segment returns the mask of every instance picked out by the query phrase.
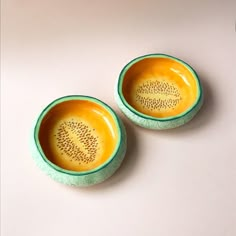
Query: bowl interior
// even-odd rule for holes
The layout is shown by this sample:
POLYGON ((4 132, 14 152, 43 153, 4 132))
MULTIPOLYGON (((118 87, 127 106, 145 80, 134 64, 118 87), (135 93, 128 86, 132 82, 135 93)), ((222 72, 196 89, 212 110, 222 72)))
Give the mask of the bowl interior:
POLYGON ((122 93, 127 103, 137 111, 146 115, 158 118, 165 118, 178 115, 184 112, 195 103, 198 95, 198 89, 196 79, 193 73, 189 70, 187 66, 176 60, 168 58, 144 58, 133 64, 123 75, 122 93))
POLYGON ((69 100, 57 104, 50 109, 43 118, 39 130, 38 137, 40 145, 47 159, 56 165, 66 170, 79 171, 86 171, 94 169, 107 161, 114 151, 117 145, 119 133, 116 121, 109 111, 101 105, 95 102, 86 100, 69 100))

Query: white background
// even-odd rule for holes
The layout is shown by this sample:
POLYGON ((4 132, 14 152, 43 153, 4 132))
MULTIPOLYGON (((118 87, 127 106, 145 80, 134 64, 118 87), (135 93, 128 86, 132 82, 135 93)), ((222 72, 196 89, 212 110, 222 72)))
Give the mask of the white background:
POLYGON ((206 1, 122 0, 118 1, 52 0, 2 0, 2 71, 1 106, 1 236, 79 235, 88 236, 120 235, 201 236, 236 236, 236 231, 236 103, 236 34, 235 30, 236 12, 236 0, 206 1), (107 103, 116 110, 126 125, 128 136, 128 149, 125 161, 115 175, 102 184, 84 189, 68 187, 53 181, 36 167, 29 151, 30 130, 35 120, 43 108, 54 99, 68 94, 82 94, 96 97, 107 103), (114 102, 113 91, 119 73, 125 64, 135 57, 145 54, 159 52, 168 54, 181 58, 194 67, 201 78, 205 93, 205 104, 199 114, 188 124, 180 128, 168 131, 149 131, 135 126, 122 115, 114 102))

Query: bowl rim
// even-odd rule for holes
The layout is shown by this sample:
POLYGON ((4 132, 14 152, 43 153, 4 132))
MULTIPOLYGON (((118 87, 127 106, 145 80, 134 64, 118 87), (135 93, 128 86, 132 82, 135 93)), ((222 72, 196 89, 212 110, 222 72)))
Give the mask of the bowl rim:
POLYGON ((118 96, 119 96, 122 103, 127 109, 138 116, 148 120, 158 121, 162 122, 166 121, 170 121, 178 119, 186 115, 196 108, 201 100, 203 95, 202 94, 202 88, 201 83, 199 77, 197 73, 189 64, 182 60, 176 57, 161 53, 155 53, 151 54, 148 54, 141 56, 135 58, 125 65, 121 71, 119 75, 117 87, 118 96), (123 85, 124 76, 129 69, 136 63, 147 58, 165 58, 173 60, 181 64, 187 68, 193 76, 197 84, 197 96, 194 103, 187 109, 179 114, 178 115, 170 116, 164 118, 160 118, 144 114, 144 113, 140 112, 130 105, 126 100, 123 95, 122 89, 123 85))
POLYGON ((39 153, 41 157, 46 163, 47 164, 57 171, 67 174, 75 176, 80 176, 95 173, 103 169, 107 166, 113 161, 117 154, 120 148, 122 140, 122 130, 119 118, 118 117, 114 110, 108 105, 100 100, 94 97, 83 95, 67 95, 69 96, 64 96, 56 99, 49 104, 43 109, 38 118, 34 127, 34 142, 39 153), (46 114, 54 107, 63 102, 75 100, 76 100, 89 101, 97 104, 101 106, 109 112, 114 120, 117 128, 118 135, 118 139, 115 147, 112 153, 108 159, 100 165, 93 169, 86 171, 74 171, 65 169, 55 164, 48 159, 44 153, 43 149, 40 144, 39 137, 39 132, 41 124, 42 121, 46 114))

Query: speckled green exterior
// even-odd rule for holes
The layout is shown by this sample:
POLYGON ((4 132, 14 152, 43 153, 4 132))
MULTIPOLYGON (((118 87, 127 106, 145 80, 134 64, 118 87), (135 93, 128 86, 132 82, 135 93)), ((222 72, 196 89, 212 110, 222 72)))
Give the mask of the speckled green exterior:
POLYGON ((191 67, 186 63, 179 59, 168 55, 162 54, 151 54, 142 56, 135 59, 128 63, 123 69, 120 74, 117 84, 115 88, 115 99, 118 106, 125 115, 133 122, 137 125, 145 128, 157 130, 169 129, 178 127, 185 124, 191 120, 196 114, 200 109, 203 103, 203 96, 201 84, 199 78, 197 74, 192 67, 191 67), (198 95, 195 103, 185 112, 179 115, 166 118, 158 118, 149 116, 141 113, 136 110, 127 103, 122 93, 122 86, 123 78, 126 72, 132 65, 141 60, 147 58, 153 58, 151 57, 162 58, 169 58, 177 61, 181 63, 187 67, 193 75, 196 80, 198 88, 198 95))
POLYGON ((138 125, 145 128, 152 129, 160 130, 167 129, 175 128, 185 124, 186 123, 192 119, 200 109, 203 103, 203 99, 201 97, 201 99, 196 107, 187 114, 183 116, 176 119, 169 120, 165 121, 145 118, 142 117, 129 110, 122 102, 120 98, 116 92, 115 94, 115 98, 118 105, 122 112, 133 122, 137 125, 138 125))
MULTIPOLYGON (((97 168, 93 171, 84 172, 68 171, 56 166, 48 161, 45 161, 45 158, 39 150, 35 141, 35 126, 32 131, 31 136, 31 151, 33 158, 38 166, 48 175, 53 179, 61 183, 68 185, 77 186, 82 186, 80 187, 94 185, 102 182, 114 174, 114 172, 118 169, 122 162, 125 156, 127 144, 127 139, 125 127, 120 119, 110 107, 98 100, 90 97, 85 97, 87 98, 98 101, 111 111, 115 116, 118 123, 120 134, 119 144, 117 149, 113 156, 109 160, 108 162, 97 168)), ((80 96, 68 96, 64 98, 75 97, 82 97, 80 96)), ((84 97, 86 96, 81 96, 84 97)))

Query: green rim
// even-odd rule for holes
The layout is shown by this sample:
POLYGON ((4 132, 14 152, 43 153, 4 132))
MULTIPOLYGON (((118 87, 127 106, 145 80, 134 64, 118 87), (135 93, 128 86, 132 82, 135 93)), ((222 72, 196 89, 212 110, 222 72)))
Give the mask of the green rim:
POLYGON ((124 106, 132 112, 134 113, 138 116, 147 119, 157 121, 168 121, 177 119, 182 117, 186 115, 192 111, 198 105, 202 98, 202 89, 198 74, 196 72, 190 65, 180 59, 177 58, 169 55, 163 54, 146 54, 148 55, 141 56, 134 59, 127 64, 122 70, 119 76, 117 89, 118 87, 118 94, 124 106), (122 88, 125 73, 131 68, 131 66, 140 61, 147 58, 166 58, 171 59, 180 63, 186 67, 187 67, 195 79, 197 84, 197 97, 195 103, 184 112, 181 113, 175 116, 171 116, 164 118, 158 118, 144 114, 140 112, 135 109, 130 105, 127 102, 123 95, 122 88))
POLYGON ((52 102, 41 112, 34 128, 34 139, 37 149, 41 156, 44 161, 48 164, 54 169, 60 172, 72 175, 79 175, 77 176, 91 174, 99 171, 104 168, 112 162, 119 150, 121 145, 121 129, 121 125, 118 117, 111 107, 109 106, 105 103, 93 97, 81 95, 70 95, 68 96, 62 97, 57 99, 52 102), (118 141, 114 150, 111 156, 108 158, 106 162, 99 166, 94 169, 87 171, 72 171, 64 169, 56 165, 47 159, 40 144, 38 137, 40 127, 43 119, 50 109, 54 107, 54 106, 58 104, 66 101, 70 101, 71 100, 85 100, 93 102, 100 105, 104 108, 111 114, 114 119, 118 129, 118 141))

